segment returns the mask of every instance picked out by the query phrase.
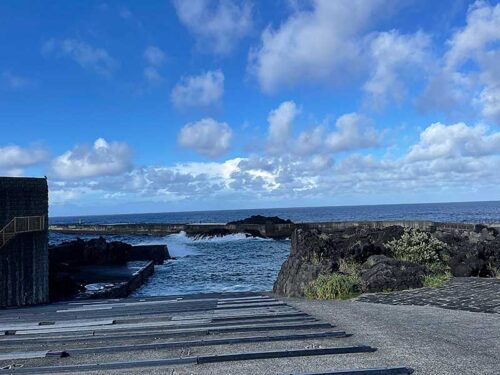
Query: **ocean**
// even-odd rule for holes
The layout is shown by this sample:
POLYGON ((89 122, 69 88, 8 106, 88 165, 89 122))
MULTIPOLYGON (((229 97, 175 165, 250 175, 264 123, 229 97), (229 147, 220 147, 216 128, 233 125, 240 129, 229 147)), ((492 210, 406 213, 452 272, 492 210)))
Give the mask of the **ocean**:
MULTIPOLYGON (((152 236, 107 236, 107 240, 116 240, 133 244, 167 244, 170 254, 177 259, 156 267, 154 276, 142 288, 135 292, 134 296, 154 296, 211 292, 240 291, 266 291, 271 290, 280 268, 290 252, 290 240, 280 241, 247 237, 243 234, 238 234, 206 239, 192 239, 182 233, 162 237, 152 236)), ((323 207, 208 211, 91 216, 52 217, 48 220, 53 224, 70 223, 99 224, 134 223, 224 223, 245 218, 252 215, 277 216, 297 222, 364 220, 426 220, 446 222, 485 223, 500 223, 500 201, 493 202, 476 202, 387 205, 323 207)), ((51 244, 74 239, 74 235, 49 233, 51 244)), ((79 236, 87 240, 95 236, 79 236)))

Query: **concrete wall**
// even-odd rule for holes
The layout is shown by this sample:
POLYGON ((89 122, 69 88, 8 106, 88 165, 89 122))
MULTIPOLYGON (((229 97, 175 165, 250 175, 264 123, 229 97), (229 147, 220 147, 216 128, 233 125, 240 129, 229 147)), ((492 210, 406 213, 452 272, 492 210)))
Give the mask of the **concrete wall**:
MULTIPOLYGON (((35 304, 48 302, 49 293, 48 286, 48 263, 47 230, 40 232, 34 232, 19 234, 0 249, 0 307, 18 306, 35 304)), ((30 178, 14 178, 0 177, 0 228, 2 228, 15 217, 24 216, 48 216, 48 189, 46 179, 30 178)))
MULTIPOLYGON (((443 223, 428 221, 403 221, 357 221, 335 222, 319 222, 288 224, 267 224, 263 225, 259 224, 128 224, 106 225, 91 225, 63 224, 51 225, 50 229, 58 232, 69 233, 110 234, 134 234, 165 235, 184 231, 189 235, 198 235, 209 234, 213 231, 224 230, 230 233, 239 233, 246 232, 259 235, 265 237, 278 239, 289 238, 295 229, 299 228, 304 229, 317 229, 324 232, 329 232, 343 229, 354 226, 362 226, 374 228, 382 228, 395 225, 434 232, 438 230, 445 231, 459 230, 464 231, 475 231, 476 224, 452 223, 443 223)), ((490 225, 488 226, 498 227, 498 225, 490 225)))

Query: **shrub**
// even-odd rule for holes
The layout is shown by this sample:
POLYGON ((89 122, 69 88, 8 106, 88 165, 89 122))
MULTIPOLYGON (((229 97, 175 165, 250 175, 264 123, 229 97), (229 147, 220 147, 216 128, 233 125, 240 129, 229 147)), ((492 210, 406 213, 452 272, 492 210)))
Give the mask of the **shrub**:
POLYGON ((321 275, 315 280, 308 284, 303 292, 307 298, 324 300, 331 299, 346 299, 351 298, 359 294, 359 278, 355 276, 341 273, 333 273, 330 275, 321 275))
POLYGON ((491 277, 498 279, 500 279, 500 268, 499 268, 494 265, 490 263, 487 266, 487 268, 489 272, 491 277))
POLYGON ((321 240, 325 241, 329 240, 330 237, 325 233, 321 233, 319 237, 321 240))
POLYGON ((431 234, 414 229, 406 229, 400 239, 391 241, 386 244, 394 257, 398 259, 408 261, 435 268, 445 267, 445 254, 448 246, 443 242, 431 236, 431 234))
POLYGON ((425 275, 423 283, 424 287, 433 288, 440 287, 444 285, 450 278, 450 275, 447 273, 443 274, 441 274, 425 275))
POLYGON ((359 279, 361 274, 361 264, 358 263, 352 260, 349 260, 341 259, 339 263, 339 272, 349 275, 353 276, 359 279))

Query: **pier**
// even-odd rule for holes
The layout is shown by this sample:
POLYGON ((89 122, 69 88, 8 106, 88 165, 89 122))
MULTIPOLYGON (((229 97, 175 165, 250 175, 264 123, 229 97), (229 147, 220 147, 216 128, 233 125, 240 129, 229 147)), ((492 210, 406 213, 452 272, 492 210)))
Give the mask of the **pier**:
MULTIPOLYGON (((161 236, 183 232, 190 236, 206 236, 245 233, 255 236, 276 239, 283 239, 290 238, 295 229, 302 229, 306 230, 317 229, 323 232, 329 232, 355 226, 364 226, 372 228, 382 228, 395 225, 420 229, 432 232, 438 230, 446 231, 455 230, 468 231, 472 232, 477 230, 477 224, 451 223, 445 223, 414 220, 416 221, 369 221, 317 222, 278 224, 271 223, 263 224, 169 224, 146 223, 142 224, 53 224, 49 226, 49 231, 71 234, 119 235, 152 235, 161 236)), ((490 224, 489 226, 500 228, 500 224, 490 224)))

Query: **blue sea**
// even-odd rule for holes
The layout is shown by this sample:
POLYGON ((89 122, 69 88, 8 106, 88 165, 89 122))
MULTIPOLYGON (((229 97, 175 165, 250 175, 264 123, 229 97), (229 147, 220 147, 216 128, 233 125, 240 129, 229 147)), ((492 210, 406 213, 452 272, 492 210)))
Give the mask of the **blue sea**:
MULTIPOLYGON (((167 244, 170 254, 177 259, 156 267, 154 276, 139 290, 135 292, 135 296, 153 296, 210 292, 239 291, 264 291, 271 290, 280 268, 290 251, 290 240, 279 241, 247 237, 241 234, 205 239, 190 239, 182 233, 162 237, 152 236, 107 236, 107 240, 117 240, 133 244, 167 244)), ((493 202, 479 202, 385 205, 266 209, 207 211, 114 215, 92 216, 57 217, 50 218, 50 223, 58 224, 65 223, 101 224, 134 223, 224 223, 245 218, 254 215, 277 216, 297 222, 366 220, 427 220, 445 222, 484 223, 500 223, 500 201, 493 202)), ((75 238, 75 236, 50 233, 50 243, 57 243, 75 238)), ((94 236, 79 236, 88 240, 94 236)))

